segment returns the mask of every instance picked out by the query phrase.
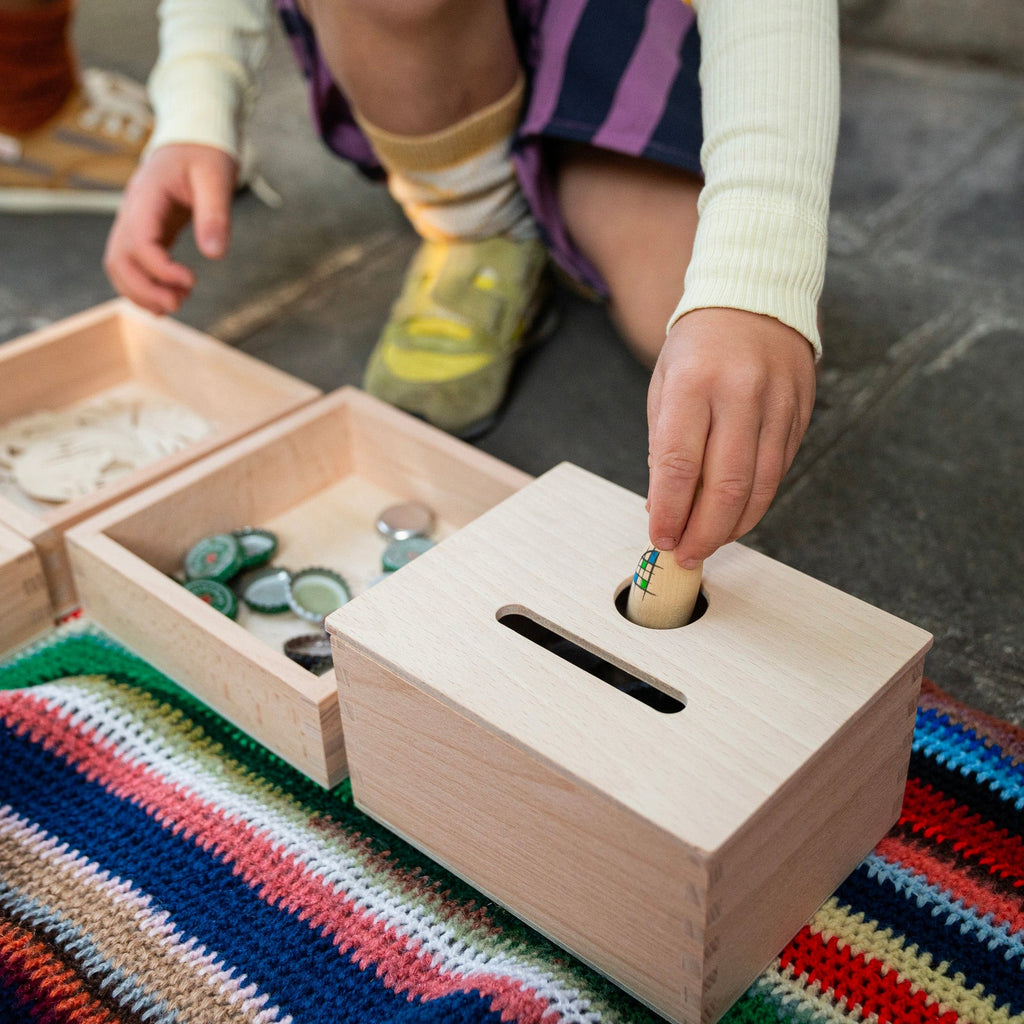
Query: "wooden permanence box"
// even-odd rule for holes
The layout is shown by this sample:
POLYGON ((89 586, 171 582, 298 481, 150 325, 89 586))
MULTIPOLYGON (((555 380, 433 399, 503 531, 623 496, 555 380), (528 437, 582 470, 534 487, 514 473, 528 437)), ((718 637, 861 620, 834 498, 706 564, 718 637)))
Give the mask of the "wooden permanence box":
POLYGON ((76 599, 62 536, 70 526, 208 453, 319 397, 320 390, 173 320, 156 318, 123 300, 115 300, 0 346, 0 427, 42 410, 59 410, 131 391, 185 408, 209 424, 209 433, 194 442, 125 475, 91 494, 58 504, 14 500, 11 494, 0 493, 0 521, 33 542, 40 555, 54 610, 60 614, 74 607, 76 599))
POLYGON ((41 564, 36 551, 31 543, 7 528, 0 526, 0 636, 0 657, 52 627, 54 623, 41 564))
MULTIPOLYGON (((384 541, 374 527, 379 512, 393 504, 414 499, 429 505, 438 518, 435 538, 446 537, 528 482, 530 477, 463 443, 352 388, 343 388, 160 482, 69 531, 68 546, 85 614, 187 689, 321 785, 333 786, 347 775, 336 682, 331 671, 317 677, 284 655, 279 637, 258 634, 212 609, 176 582, 185 552, 202 537, 249 525, 271 529, 282 541, 275 563, 294 570, 309 566, 332 567, 348 580, 359 602, 371 579, 380 574, 384 541)), ((292 633, 310 633, 316 625, 298 622, 292 633)), ((390 577, 373 588, 386 589, 398 582, 390 577)), ((398 622, 380 629, 402 629, 398 622)))
POLYGON ((403 570, 402 578, 329 616, 355 799, 362 808, 675 1022, 716 1021, 894 822, 901 804, 928 633, 737 544, 727 545, 705 563, 704 614, 681 629, 649 630, 628 621, 616 606, 642 551, 647 525, 643 499, 568 464, 542 476, 403 570), (658 711, 605 680, 623 671, 674 700, 658 711), (614 671, 595 674, 560 657, 555 633, 614 671))

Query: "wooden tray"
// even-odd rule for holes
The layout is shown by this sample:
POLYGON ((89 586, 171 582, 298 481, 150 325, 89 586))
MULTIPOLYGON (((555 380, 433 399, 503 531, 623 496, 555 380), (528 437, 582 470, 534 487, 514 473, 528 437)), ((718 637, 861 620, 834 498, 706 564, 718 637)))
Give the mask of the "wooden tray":
MULTIPOLYGON (((525 484, 530 477, 467 445, 352 388, 344 388, 201 461, 69 531, 68 541, 76 582, 86 614, 227 718, 322 785, 334 785, 347 774, 336 685, 332 673, 317 677, 284 656, 272 617, 250 617, 252 630, 272 630, 262 636, 224 617, 184 590, 174 579, 187 549, 205 535, 249 525, 271 528, 282 541, 275 563, 294 569, 317 564, 338 570, 352 585, 357 603, 379 572, 385 542, 375 529, 377 514, 390 504, 415 498, 429 505, 438 516, 437 538, 445 538, 525 484)), ((407 566, 373 589, 397 586, 407 566)), ((295 620, 290 633, 309 633, 315 626, 295 620)), ((401 630, 401 622, 380 627, 401 630)))
POLYGON ((114 300, 0 346, 0 425, 40 410, 60 410, 124 386, 137 386, 168 401, 185 406, 215 427, 208 435, 174 453, 137 470, 86 497, 56 505, 20 504, 0 494, 0 521, 31 541, 39 552, 55 613, 72 610, 77 601, 63 543, 65 530, 99 510, 321 395, 320 390, 171 319, 154 317, 123 300, 114 300))
POLYGON ((928 633, 735 543, 722 548, 705 564, 703 615, 680 629, 647 629, 627 620, 618 607, 647 539, 643 499, 569 464, 542 476, 401 571, 404 577, 329 616, 356 802, 359 806, 675 1022, 716 1021, 897 819, 901 804, 928 633), (654 689, 660 711, 566 658, 566 640, 589 658, 654 689))
POLYGON ((52 627, 54 623, 41 563, 35 549, 31 543, 8 528, 0 526, 0 657, 52 627))

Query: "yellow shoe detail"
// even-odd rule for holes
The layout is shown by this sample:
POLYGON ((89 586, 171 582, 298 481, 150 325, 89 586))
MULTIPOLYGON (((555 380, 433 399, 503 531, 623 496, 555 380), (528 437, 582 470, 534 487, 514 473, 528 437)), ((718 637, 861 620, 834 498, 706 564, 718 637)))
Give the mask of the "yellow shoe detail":
POLYGON ((466 342, 472 338, 472 331, 468 326, 449 320, 432 318, 414 321, 406 325, 405 330, 407 334, 413 337, 427 338, 431 337, 441 339, 449 338, 455 341, 466 342))
POLYGON ((387 345, 382 351, 382 359, 389 370, 397 377, 409 382, 438 382, 454 380, 476 372, 488 365, 491 360, 486 353, 475 353, 453 354, 403 349, 393 345, 387 345))
POLYGON ((515 360, 526 346, 529 329, 541 305, 546 285, 547 252, 539 239, 517 240, 500 237, 470 242, 423 242, 412 262, 391 315, 370 358, 364 380, 365 390, 452 432, 462 433, 493 417, 504 397, 515 360))

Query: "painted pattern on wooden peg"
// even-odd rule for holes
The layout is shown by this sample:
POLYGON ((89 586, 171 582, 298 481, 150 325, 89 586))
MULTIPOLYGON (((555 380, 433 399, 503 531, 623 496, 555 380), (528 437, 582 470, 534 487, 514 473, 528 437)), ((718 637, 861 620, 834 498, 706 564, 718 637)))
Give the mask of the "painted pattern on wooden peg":
POLYGON ((647 549, 641 557, 631 583, 627 600, 626 615, 632 622, 649 628, 666 629, 685 625, 691 620, 700 590, 702 575, 702 566, 692 569, 685 569, 677 564, 671 551, 663 551, 653 547, 647 549))

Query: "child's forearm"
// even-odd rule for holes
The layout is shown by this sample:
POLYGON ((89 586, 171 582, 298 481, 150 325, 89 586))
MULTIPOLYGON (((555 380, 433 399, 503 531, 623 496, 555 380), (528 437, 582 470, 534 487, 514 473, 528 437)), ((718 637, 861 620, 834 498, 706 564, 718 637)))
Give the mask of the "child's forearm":
POLYGON ((270 0, 160 0, 160 56, 148 83, 156 117, 156 125, 149 149, 173 142, 203 143, 221 149, 238 159, 241 151, 243 125, 254 96, 256 73, 264 56, 271 17, 270 0))
POLYGON ((699 202, 700 219, 683 298, 671 320, 695 308, 730 307, 773 316, 803 334, 820 354, 816 309, 822 286, 827 245, 828 203, 838 130, 839 88, 837 5, 833 0, 694 0, 702 42, 701 80, 705 138, 702 157, 706 180, 699 202))

